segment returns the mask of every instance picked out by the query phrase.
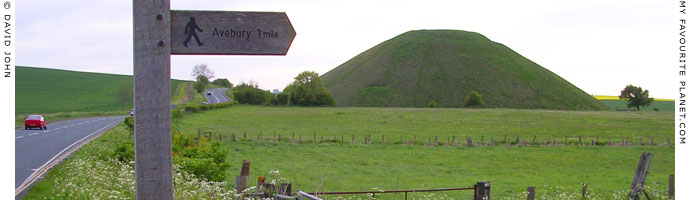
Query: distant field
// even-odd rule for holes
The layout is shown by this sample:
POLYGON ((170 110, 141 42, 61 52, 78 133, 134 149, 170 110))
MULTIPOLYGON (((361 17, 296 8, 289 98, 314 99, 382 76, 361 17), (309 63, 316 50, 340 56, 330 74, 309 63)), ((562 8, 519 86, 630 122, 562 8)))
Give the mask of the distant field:
MULTIPOLYGON (((16 79, 15 115, 21 115, 35 113, 44 114, 76 111, 81 112, 118 111, 127 111, 132 108, 132 101, 122 104, 118 100, 118 93, 121 88, 132 88, 132 76, 97 73, 81 72, 63 70, 28 67, 18 67, 16 69, 17 74, 16 79)), ((177 89, 177 85, 184 81, 176 80, 172 80, 171 85, 171 90, 173 94, 177 89)))
MULTIPOLYGON (((593 95, 594 98, 598 100, 620 100, 618 96, 599 95, 593 95)), ((662 101, 664 102, 671 101, 671 102, 675 100, 671 99, 667 99, 655 98, 655 101, 662 101)))
MULTIPOLYGON (((478 181, 492 181, 492 196, 502 200, 510 196, 519 197, 527 186, 536 186, 541 194, 549 193, 553 197, 566 192, 577 194, 583 182, 588 183, 590 192, 602 195, 604 199, 611 199, 616 192, 624 192, 630 185, 641 152, 652 152, 655 157, 647 180, 650 185, 663 189, 668 179, 668 174, 674 173, 674 148, 666 146, 594 147, 565 146, 555 147, 453 147, 409 146, 394 144, 402 135, 406 141, 414 137, 423 142, 437 135, 443 143, 448 136, 472 136, 477 142, 480 136, 493 137, 500 141, 506 133, 512 140, 518 134, 531 138, 534 134, 539 138, 572 136, 581 135, 585 137, 617 138, 622 136, 639 137, 671 138, 673 133, 673 112, 589 112, 499 109, 430 109, 408 108, 314 108, 238 106, 195 114, 189 114, 174 120, 174 125, 184 134, 196 135, 198 128, 227 136, 233 131, 239 138, 240 142, 223 141, 229 150, 228 160, 231 167, 226 182, 232 185, 242 159, 252 160, 250 181, 272 170, 278 170, 283 178, 293 183, 293 189, 329 191, 370 190, 376 188, 385 190, 456 187, 470 186, 478 181), (273 130, 285 138, 291 137, 293 131, 305 140, 311 140, 314 132, 329 141, 335 134, 338 141, 342 134, 347 142, 354 133, 358 143, 369 133, 374 144, 326 143, 322 144, 293 144, 286 140, 280 143, 252 141, 260 130, 265 138, 273 138, 273 130), (388 138, 389 144, 377 143, 383 134, 388 138), (248 133, 249 140, 241 139, 244 131, 248 133)), ((441 197, 445 194, 456 199, 471 198, 472 192, 435 193, 441 197)), ((376 199, 399 199, 403 197, 384 193, 376 199)), ((410 197, 420 197, 421 192, 410 197)))
MULTIPOLYGON (((594 95, 593 97, 616 110, 621 111, 629 110, 627 107, 627 101, 621 100, 616 96, 594 95)), ((654 107, 658 107, 660 111, 664 111, 673 112, 675 107, 674 100, 670 99, 656 99, 652 102, 650 106, 640 108, 641 111, 653 111, 654 107)), ((629 108, 632 110, 636 110, 636 108, 629 108)))

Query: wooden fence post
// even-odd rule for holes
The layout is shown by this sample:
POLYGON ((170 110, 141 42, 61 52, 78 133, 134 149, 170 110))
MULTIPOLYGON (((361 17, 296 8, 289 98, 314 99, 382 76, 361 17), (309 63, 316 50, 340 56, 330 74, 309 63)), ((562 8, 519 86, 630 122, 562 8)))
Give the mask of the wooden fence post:
POLYGON ((490 182, 486 181, 488 182, 477 182, 476 186, 475 184, 475 189, 474 200, 490 200, 490 182))
POLYGON ((674 196, 675 191, 674 190, 674 174, 670 174, 669 177, 668 195, 669 198, 673 198, 674 196))
POLYGON ((247 135, 245 130, 244 134, 244 138, 247 138, 247 135))
POLYGON ((527 193, 528 191, 527 200, 535 200, 535 195, 536 197, 535 191, 535 187, 531 186, 527 187, 527 193))
POLYGON ((251 161, 249 160, 243 160, 240 176, 237 176, 236 179, 236 186, 235 188, 238 193, 240 193, 245 189, 247 188, 247 185, 250 168, 251 161))
POLYGON ((583 199, 586 198, 587 189, 587 185, 588 184, 584 183, 582 185, 582 190, 581 194, 582 192, 582 197, 583 199))
POLYGON ((567 146, 568 144, 567 140, 568 142, 568 136, 565 136, 564 142, 564 146, 567 146))
POLYGON ((578 145, 582 145, 582 137, 580 136, 578 136, 578 145))
POLYGON ((628 197, 634 200, 640 200, 639 195, 644 189, 644 182, 648 173, 649 169, 652 159, 652 155, 651 153, 643 152, 641 155, 639 163, 636 171, 630 188, 630 192, 628 195, 628 197))
POLYGON ((520 137, 518 134, 515 141, 515 144, 518 144, 520 141, 520 137))
POLYGON ((316 134, 314 130, 313 135, 313 140, 315 144, 317 141, 316 134))

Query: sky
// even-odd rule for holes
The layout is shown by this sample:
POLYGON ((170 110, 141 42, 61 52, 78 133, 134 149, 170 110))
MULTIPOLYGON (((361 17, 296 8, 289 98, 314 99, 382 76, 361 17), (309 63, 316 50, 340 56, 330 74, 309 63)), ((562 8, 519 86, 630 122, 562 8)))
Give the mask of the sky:
MULTIPOLYGON (((649 90, 653 98, 675 98, 677 92, 674 90, 677 65, 677 19, 675 1, 606 0, 556 1, 549 0, 529 1, 442 1, 359 0, 337 1, 309 0, 302 1, 266 0, 239 1, 229 0, 171 0, 171 10, 269 11, 286 12, 297 34, 286 56, 220 56, 174 55, 171 59, 171 78, 192 80, 191 71, 196 64, 207 64, 218 78, 227 78, 233 83, 255 81, 263 89, 283 89, 301 71, 315 71, 322 75, 362 52, 384 41, 410 30, 429 29, 455 29, 481 33, 493 41, 504 44, 520 54, 562 77, 589 94, 602 95, 617 95, 629 83, 649 90)), ((27 0, 16 3, 17 65, 83 71, 132 75, 133 64, 132 1, 122 0, 27 0)))

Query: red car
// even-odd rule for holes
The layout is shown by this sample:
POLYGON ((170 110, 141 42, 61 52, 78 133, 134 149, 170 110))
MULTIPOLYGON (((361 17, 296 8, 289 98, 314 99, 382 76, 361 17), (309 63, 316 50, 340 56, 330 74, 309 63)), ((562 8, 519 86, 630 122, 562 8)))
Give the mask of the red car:
POLYGON ((29 129, 34 127, 38 127, 40 129, 47 129, 46 122, 43 116, 39 115, 28 115, 25 120, 25 129, 29 129))

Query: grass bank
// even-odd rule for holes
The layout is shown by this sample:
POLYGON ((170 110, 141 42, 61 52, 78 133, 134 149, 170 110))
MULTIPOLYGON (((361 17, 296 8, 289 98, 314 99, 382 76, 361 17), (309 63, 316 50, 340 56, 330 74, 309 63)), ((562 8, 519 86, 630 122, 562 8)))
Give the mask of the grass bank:
MULTIPOLYGON (((117 158, 123 144, 131 143, 133 139, 132 131, 125 124, 120 124, 87 144, 49 172, 43 180, 34 185, 24 199, 135 199, 134 162, 121 162, 117 158)), ((174 191, 177 199, 227 199, 234 195, 223 183, 205 182, 175 166, 174 175, 174 191)))

